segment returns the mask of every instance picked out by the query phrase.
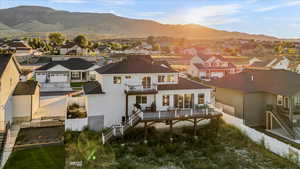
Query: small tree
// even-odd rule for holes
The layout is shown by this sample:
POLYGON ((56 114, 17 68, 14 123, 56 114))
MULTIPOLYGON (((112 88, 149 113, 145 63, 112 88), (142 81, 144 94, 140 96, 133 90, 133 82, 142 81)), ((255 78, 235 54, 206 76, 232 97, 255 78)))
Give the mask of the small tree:
POLYGON ((48 37, 49 39, 49 44, 53 47, 61 46, 64 42, 66 38, 65 37, 62 33, 56 32, 54 33, 50 33, 48 37))
POLYGON ((78 36, 74 38, 73 42, 82 48, 87 48, 89 46, 89 42, 86 36, 82 35, 78 35, 78 36))
POLYGON ((152 48, 152 50, 156 51, 160 51, 160 44, 159 43, 155 43, 152 48))

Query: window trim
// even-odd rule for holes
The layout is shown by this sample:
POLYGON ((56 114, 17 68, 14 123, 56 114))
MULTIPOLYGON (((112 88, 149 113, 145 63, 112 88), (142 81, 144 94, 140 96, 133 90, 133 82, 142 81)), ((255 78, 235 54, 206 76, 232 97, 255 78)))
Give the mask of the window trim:
POLYGON ((137 96, 136 97, 136 103, 139 104, 147 104, 148 103, 148 99, 147 96, 143 96, 139 95, 137 96))

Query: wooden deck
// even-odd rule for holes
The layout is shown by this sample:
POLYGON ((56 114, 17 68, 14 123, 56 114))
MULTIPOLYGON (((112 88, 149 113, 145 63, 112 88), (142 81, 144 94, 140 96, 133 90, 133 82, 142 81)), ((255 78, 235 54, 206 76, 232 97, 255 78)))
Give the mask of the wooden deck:
POLYGON ((148 112, 141 112, 140 114, 141 122, 161 121, 172 120, 184 120, 197 118, 197 119, 201 118, 206 119, 217 118, 222 116, 222 113, 218 112, 213 109, 209 108, 210 109, 188 109, 176 110, 168 111, 148 112))

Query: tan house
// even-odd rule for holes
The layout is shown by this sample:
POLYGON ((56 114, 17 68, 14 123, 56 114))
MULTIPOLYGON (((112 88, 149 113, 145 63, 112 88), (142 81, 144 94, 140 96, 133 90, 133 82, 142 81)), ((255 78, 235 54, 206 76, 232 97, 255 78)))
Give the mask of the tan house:
POLYGON ((296 73, 283 70, 245 70, 244 72, 227 76, 223 78, 212 81, 207 83, 215 88, 215 93, 217 106, 223 108, 224 112, 228 113, 236 117, 243 119, 246 125, 253 127, 263 126, 268 130, 284 136, 296 139, 300 137, 300 132, 298 131, 300 127, 300 119, 299 115, 300 111, 300 75, 296 73))
POLYGON ((4 131, 6 126, 19 121, 27 121, 31 120, 31 114, 36 111, 39 106, 39 88, 36 82, 30 81, 24 82, 20 82, 20 78, 21 72, 20 67, 14 56, 15 55, 7 54, 5 55, 0 55, 0 131, 4 131))
POLYGON ((18 64, 14 56, 10 54, 6 54, 8 55, 0 55, 0 130, 4 130, 7 123, 12 123, 13 107, 13 93, 20 79, 20 76, 21 72, 18 64))

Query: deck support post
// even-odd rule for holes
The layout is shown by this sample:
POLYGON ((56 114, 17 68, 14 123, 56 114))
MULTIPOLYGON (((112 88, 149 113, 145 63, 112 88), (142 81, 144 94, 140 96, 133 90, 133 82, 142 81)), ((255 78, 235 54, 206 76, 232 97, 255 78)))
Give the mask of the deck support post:
POLYGON ((197 118, 194 118, 194 129, 193 127, 194 134, 194 138, 197 139, 197 118))
POLYGON ((147 144, 147 137, 148 133, 147 122, 145 122, 144 125, 145 134, 144 143, 147 144))
POLYGON ((170 120, 170 141, 172 144, 173 140, 173 122, 174 121, 170 120))
POLYGON ((126 108, 125 121, 127 121, 129 116, 128 113, 128 94, 126 94, 126 108))

